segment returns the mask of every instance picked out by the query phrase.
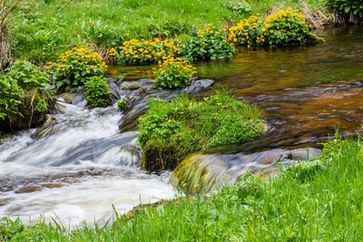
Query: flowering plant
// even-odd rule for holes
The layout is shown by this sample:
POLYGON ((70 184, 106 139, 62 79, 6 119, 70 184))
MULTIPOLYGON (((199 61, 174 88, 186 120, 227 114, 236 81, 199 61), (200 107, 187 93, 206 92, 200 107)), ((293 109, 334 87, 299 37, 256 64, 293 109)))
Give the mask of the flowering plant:
POLYGON ((107 66, 105 62, 101 56, 96 52, 89 48, 85 47, 76 47, 68 51, 67 51, 59 57, 55 63, 51 63, 46 67, 52 75, 54 80, 57 82, 57 87, 70 86, 82 86, 90 78, 94 76, 103 76, 106 71, 107 66))
POLYGON ((229 42, 235 44, 233 45, 245 46, 249 47, 254 46, 263 45, 265 41, 265 37, 261 36, 261 31, 263 23, 258 17, 254 15, 246 19, 242 20, 238 23, 234 25, 229 28, 228 40, 229 42))
POLYGON ((174 55, 176 51, 176 46, 173 40, 164 40, 156 38, 152 40, 146 40, 144 39, 140 40, 136 39, 132 39, 128 41, 123 42, 123 44, 120 55, 120 61, 124 62, 128 64, 151 64, 161 62, 169 57, 174 55))
POLYGON ((196 36, 182 43, 179 47, 179 55, 191 61, 200 60, 211 60, 222 59, 232 57, 235 51, 234 47, 230 45, 227 41, 226 35, 224 31, 219 30, 211 26, 207 26, 198 30, 196 36))
POLYGON ((300 45, 305 43, 310 37, 310 31, 309 27, 305 21, 305 16, 301 13, 297 12, 290 8, 288 8, 273 13, 266 18, 262 30, 261 28, 262 34, 266 39, 268 45, 273 46, 285 46, 300 45))
POLYGON ((165 88, 176 88, 184 86, 189 84, 193 76, 196 72, 195 68, 191 64, 185 60, 181 58, 170 58, 160 65, 160 66, 155 72, 156 77, 155 82, 156 85, 165 88))

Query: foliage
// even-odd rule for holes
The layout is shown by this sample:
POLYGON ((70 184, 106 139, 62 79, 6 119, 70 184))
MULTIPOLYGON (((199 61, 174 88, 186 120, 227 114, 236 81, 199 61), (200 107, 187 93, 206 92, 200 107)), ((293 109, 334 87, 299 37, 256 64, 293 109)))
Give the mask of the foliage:
POLYGON ((242 20, 238 23, 237 24, 230 27, 229 30, 228 40, 235 45, 251 47, 251 46, 255 46, 264 45, 265 40, 263 36, 261 36, 261 30, 263 26, 263 21, 256 16, 254 15, 250 17, 242 20))
POLYGON ((308 25, 305 21, 304 15, 290 8, 279 10, 267 16, 265 19, 261 19, 256 16, 252 16, 239 22, 238 24, 230 27, 228 39, 232 43, 236 45, 245 46, 249 48, 257 46, 270 46, 283 47, 308 44, 317 42, 317 37, 311 33, 308 25))
POLYGON ((14 62, 10 69, 8 73, 9 77, 17 81, 18 85, 27 90, 34 88, 40 88, 49 86, 49 75, 46 73, 42 71, 35 65, 27 61, 18 61, 14 62))
POLYGON ((105 62, 99 54, 88 48, 84 47, 76 47, 68 51, 67 51, 58 58, 57 61, 48 65, 48 70, 52 75, 54 80, 56 81, 59 88, 63 88, 67 86, 75 87, 84 85, 86 81, 95 76, 103 76, 105 72, 107 67, 105 62))
POLYGON ((233 46, 228 43, 226 39, 226 34, 222 31, 210 26, 199 29, 194 37, 181 43, 178 49, 178 54, 184 58, 190 61, 203 60, 212 60, 229 58, 233 56, 235 51, 233 46))
POLYGON ((189 84, 193 76, 196 72, 196 69, 188 62, 181 58, 169 58, 162 63, 154 73, 156 77, 155 80, 155 84, 163 88, 177 88, 185 86, 189 84))
POLYGON ((94 108, 95 107, 105 107, 112 103, 112 95, 108 86, 107 82, 104 77, 95 76, 90 78, 89 79, 85 84, 84 86, 85 96, 88 105, 94 108))
POLYGON ((125 111, 127 107, 128 103, 128 99, 126 98, 121 98, 123 99, 119 99, 117 102, 117 107, 119 111, 125 111))
POLYGON ((161 62, 171 56, 173 56, 176 51, 176 47, 174 42, 170 40, 164 40, 157 38, 150 40, 141 39, 143 40, 133 39, 124 42, 122 48, 120 58, 121 61, 130 64, 149 64, 161 62))
POLYGON ((16 81, 13 80, 7 76, 1 73, 0 78, 0 120, 3 120, 10 115, 18 115, 19 113, 19 107, 22 102, 22 100, 24 93, 22 89, 18 86, 16 81))
POLYGON ((50 106, 52 98, 50 94, 42 89, 49 86, 49 75, 46 73, 41 71, 38 67, 27 61, 16 61, 11 67, 6 74, 1 75, 2 94, 5 98, 1 100, 1 108, 2 118, 4 121, 0 127, 0 130, 4 130, 8 131, 14 129, 20 129, 34 126, 40 123, 44 120, 46 114, 51 106, 50 106))
POLYGON ((143 168, 152 171, 158 171, 166 169, 174 169, 178 163, 182 161, 187 155, 195 151, 207 149, 222 145, 248 142, 259 136, 264 130, 264 125, 260 119, 258 108, 239 101, 230 94, 224 91, 220 91, 207 98, 201 103, 187 97, 180 97, 170 102, 156 99, 151 101, 149 111, 139 119, 139 130, 138 141, 143 151, 143 160, 142 164, 143 168), (227 127, 232 122, 233 126, 227 127))
POLYGON ((313 37, 310 33, 309 27, 305 21, 304 15, 293 10, 294 9, 287 9, 281 10, 273 13, 266 18, 264 25, 262 29, 262 35, 266 41, 270 46, 284 46, 301 45, 307 43, 313 37))
POLYGON ((50 226, 43 222, 34 225, 26 226, 6 218, 2 219, 0 223, 0 240, 9 241, 148 241, 316 241, 360 241, 363 236, 363 214, 362 210, 363 186, 363 141, 359 139, 355 141, 343 140, 335 140, 326 145, 320 157, 313 161, 299 164, 284 169, 279 176, 266 180, 250 175, 246 175, 235 185, 228 187, 205 198, 201 197, 195 198, 190 197, 178 199, 174 201, 161 203, 156 207, 152 206, 142 208, 131 218, 116 215, 114 224, 102 227, 98 226, 78 228, 66 234, 59 225, 50 226), (33 233, 33 237, 28 236, 33 233))
POLYGON ((328 7, 332 10, 337 12, 337 15, 339 15, 345 19, 346 23, 354 23, 354 18, 357 18, 362 24, 363 22, 363 2, 360 0, 328 0, 327 3, 328 7))

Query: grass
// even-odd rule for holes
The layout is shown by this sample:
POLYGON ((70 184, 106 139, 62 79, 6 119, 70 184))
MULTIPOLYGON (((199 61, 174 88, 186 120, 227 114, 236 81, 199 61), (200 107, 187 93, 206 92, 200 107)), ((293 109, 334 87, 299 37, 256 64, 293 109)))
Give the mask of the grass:
POLYGON ((363 236, 363 139, 353 140, 336 140, 327 144, 323 152, 316 160, 303 164, 296 165, 283 171, 281 175, 266 181, 249 175, 245 176, 243 180, 235 185, 224 189, 207 198, 186 198, 163 204, 157 207, 147 207, 142 209, 131 218, 123 217, 118 217, 113 225, 102 228, 98 227, 87 227, 74 230, 68 234, 63 233, 61 226, 50 226, 43 223, 24 227, 19 221, 11 222, 3 218, 0 227, 0 240, 27 241, 314 241, 360 241, 363 236))
MULTIPOLYGON (((134 37, 143 37, 147 38, 154 36, 183 38, 183 36, 190 34, 193 29, 208 24, 220 26, 228 22, 234 22, 251 14, 264 14, 275 6, 281 6, 297 8, 301 8, 300 1, 292 0, 254 0, 248 8, 240 4, 238 0, 185 0, 181 1, 175 0, 99 0, 95 1, 87 0, 80 1, 62 0, 28 0, 23 1, 11 23, 11 42, 16 58, 27 59, 40 64, 53 59, 71 47, 78 45, 96 45, 100 47, 119 46, 122 40, 134 37)), ((314 9, 325 9, 325 1, 316 0, 305 0, 314 9)))
POLYGON ((260 117, 260 111, 257 107, 238 100, 231 94, 226 91, 215 91, 214 94, 200 102, 186 96, 179 97, 169 102, 164 100, 156 99, 152 100, 149 105, 149 111, 139 119, 139 130, 138 141, 142 149, 143 156, 141 163, 141 167, 148 171, 157 172, 169 169, 174 170, 181 161, 188 155, 196 151, 200 151, 225 145, 246 143, 255 139, 264 132, 265 126, 260 117))

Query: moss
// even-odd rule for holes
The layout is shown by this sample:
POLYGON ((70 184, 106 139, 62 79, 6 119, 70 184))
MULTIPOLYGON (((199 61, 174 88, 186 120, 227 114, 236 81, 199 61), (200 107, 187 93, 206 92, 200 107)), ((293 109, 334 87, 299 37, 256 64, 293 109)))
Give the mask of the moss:
POLYGON ((220 91, 200 102, 185 96, 177 98, 171 102, 155 99, 150 102, 150 108, 148 112, 139 119, 139 132, 138 141, 143 151, 142 168, 146 170, 158 172, 167 169, 173 170, 187 155, 193 152, 204 150, 224 145, 235 144, 239 144, 251 141, 257 137, 263 132, 265 128, 260 116, 260 112, 255 106, 247 104, 238 100, 228 93, 224 91, 220 91))

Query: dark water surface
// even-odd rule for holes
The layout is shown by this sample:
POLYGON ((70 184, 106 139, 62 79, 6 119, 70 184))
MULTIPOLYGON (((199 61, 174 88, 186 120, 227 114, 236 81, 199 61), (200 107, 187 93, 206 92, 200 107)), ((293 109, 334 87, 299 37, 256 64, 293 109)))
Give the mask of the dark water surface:
MULTIPOLYGON (((356 135, 363 134, 362 126, 363 120, 363 29, 358 27, 353 29, 330 29, 321 31, 319 35, 325 38, 326 42, 316 46, 278 50, 242 50, 231 60, 225 61, 197 63, 198 77, 211 78, 217 81, 213 88, 231 88, 237 97, 257 105, 263 110, 263 114, 271 129, 266 134, 249 147, 254 150, 281 147, 287 147, 315 145, 334 136, 337 129, 344 135, 356 135)), ((152 77, 152 67, 119 67, 109 70, 113 74, 123 74, 126 79, 135 79, 147 77, 152 77)), ((200 94, 201 95, 208 95, 210 90, 200 94)))

